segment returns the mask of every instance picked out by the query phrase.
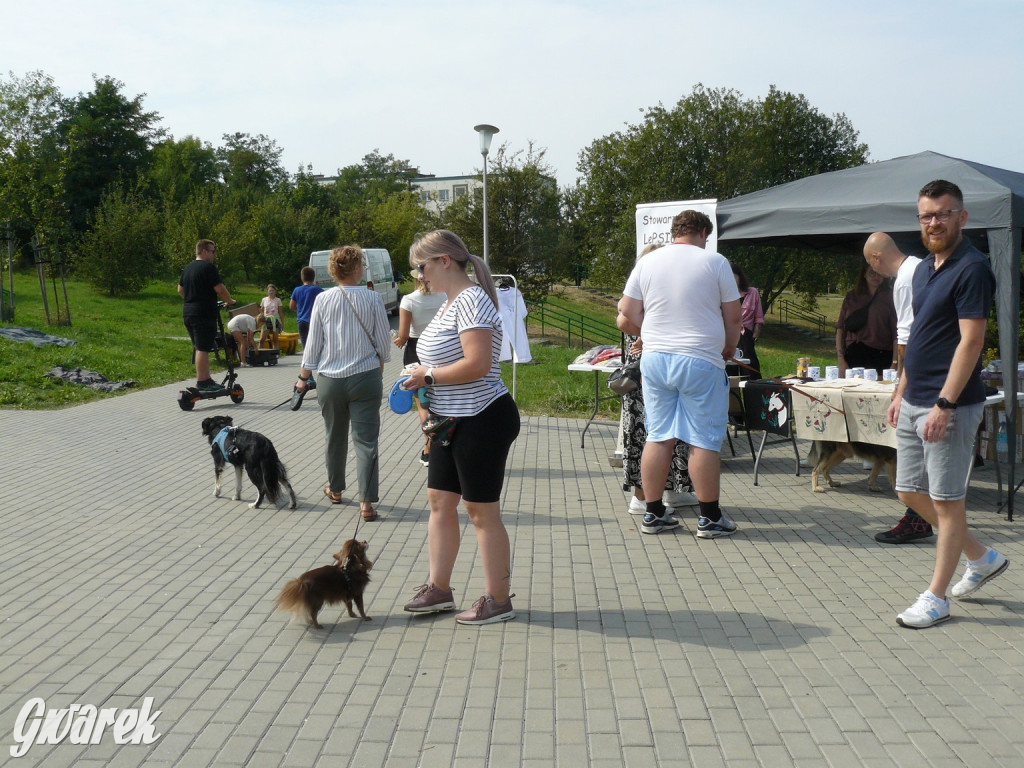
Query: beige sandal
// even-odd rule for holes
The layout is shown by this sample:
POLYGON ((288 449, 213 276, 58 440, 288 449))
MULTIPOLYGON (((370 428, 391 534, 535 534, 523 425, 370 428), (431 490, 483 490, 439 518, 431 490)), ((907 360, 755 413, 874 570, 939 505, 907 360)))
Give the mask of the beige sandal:
POLYGON ((323 491, 324 495, 330 500, 332 504, 340 504, 342 501, 342 495, 339 491, 338 493, 332 492, 328 484, 324 486, 323 491))

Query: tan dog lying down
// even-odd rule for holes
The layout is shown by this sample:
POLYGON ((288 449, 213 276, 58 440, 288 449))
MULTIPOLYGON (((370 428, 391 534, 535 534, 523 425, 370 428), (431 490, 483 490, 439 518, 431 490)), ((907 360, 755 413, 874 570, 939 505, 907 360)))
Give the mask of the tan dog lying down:
POLYGON ((832 479, 829 473, 845 460, 855 456, 865 461, 874 462, 869 478, 868 487, 871 492, 881 492, 876 482, 882 467, 885 466, 891 487, 895 488, 896 450, 886 446, 857 442, 814 441, 808 460, 812 467, 812 488, 814 492, 824 492, 824 488, 819 485, 819 476, 823 476, 830 487, 840 487, 840 483, 832 479))

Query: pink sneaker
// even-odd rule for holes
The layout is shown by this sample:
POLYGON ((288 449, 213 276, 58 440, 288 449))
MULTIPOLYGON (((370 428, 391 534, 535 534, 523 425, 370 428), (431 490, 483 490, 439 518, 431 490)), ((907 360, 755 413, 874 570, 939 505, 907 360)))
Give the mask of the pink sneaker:
POLYGON ((515 618, 515 613, 510 599, 516 595, 511 594, 508 600, 498 603, 490 594, 485 594, 476 601, 471 609, 457 614, 456 621, 461 624, 472 625, 480 625, 507 621, 515 618))
POLYGON ((429 613, 454 610, 455 606, 452 589, 443 590, 430 583, 417 587, 417 592, 413 600, 404 606, 404 611, 418 613, 429 613))

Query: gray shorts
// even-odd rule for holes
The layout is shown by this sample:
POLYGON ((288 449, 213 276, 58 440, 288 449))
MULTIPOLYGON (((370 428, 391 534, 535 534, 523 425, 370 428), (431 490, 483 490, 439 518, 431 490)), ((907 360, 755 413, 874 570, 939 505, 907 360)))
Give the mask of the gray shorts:
POLYGON ((945 438, 938 442, 924 442, 921 436, 926 418, 933 408, 913 406, 904 400, 901 405, 897 427, 897 458, 896 491, 928 494, 933 499, 944 501, 960 500, 965 497, 970 472, 973 465, 975 437, 984 412, 984 403, 959 407, 953 411, 945 438))

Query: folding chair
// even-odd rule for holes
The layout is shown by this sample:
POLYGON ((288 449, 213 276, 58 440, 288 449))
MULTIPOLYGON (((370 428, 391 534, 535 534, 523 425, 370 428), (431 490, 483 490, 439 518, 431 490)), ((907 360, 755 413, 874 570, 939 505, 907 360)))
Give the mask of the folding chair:
POLYGON ((754 460, 754 486, 758 485, 759 465, 765 446, 788 442, 793 446, 796 476, 800 476, 800 460, 793 425, 791 392, 788 388, 772 380, 751 380, 745 382, 743 387, 744 423, 754 460), (755 454, 750 436, 750 429, 764 431, 760 445, 755 454), (779 437, 769 442, 769 434, 779 437))

